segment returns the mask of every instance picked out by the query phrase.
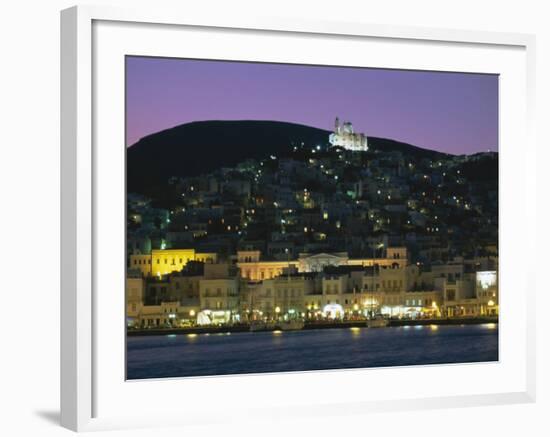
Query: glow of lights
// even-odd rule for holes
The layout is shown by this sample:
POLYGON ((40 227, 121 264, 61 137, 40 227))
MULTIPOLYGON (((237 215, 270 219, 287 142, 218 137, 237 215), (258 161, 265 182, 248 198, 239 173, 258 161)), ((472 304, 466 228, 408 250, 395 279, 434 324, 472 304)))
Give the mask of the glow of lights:
POLYGON ((279 306, 278 305, 275 309, 275 311, 278 315, 279 314, 281 310, 279 306))
POLYGON ((350 330, 355 333, 356 333, 360 332, 360 328, 358 327, 350 327, 350 330))
POLYGON ((439 328, 438 325, 432 324, 431 323, 430 328, 433 331, 439 330, 437 329, 439 328))
POLYGON ((273 333, 274 335, 278 335, 282 334, 282 331, 280 330, 274 330, 273 333))
POLYGON ((489 300, 488 302, 488 306, 492 307, 492 306, 496 305, 495 304, 493 300, 489 300))
POLYGON ((193 338, 197 337, 198 334, 194 333, 191 333, 187 334, 188 339, 189 338, 193 338))
POLYGON ((338 317, 342 317, 344 315, 344 311, 342 306, 338 304, 328 304, 324 306, 323 311, 324 315, 332 319, 334 319, 338 317))
POLYGON ((488 323, 487 325, 486 323, 486 328, 489 329, 496 329, 497 325, 496 323, 488 323))
POLYGON ((192 317, 193 317, 197 314, 196 313, 194 310, 190 310, 189 312, 189 316, 192 317))
POLYGON ((484 271, 482 272, 477 272, 476 275, 476 279, 480 286, 485 290, 492 286, 496 286, 496 271, 484 271))

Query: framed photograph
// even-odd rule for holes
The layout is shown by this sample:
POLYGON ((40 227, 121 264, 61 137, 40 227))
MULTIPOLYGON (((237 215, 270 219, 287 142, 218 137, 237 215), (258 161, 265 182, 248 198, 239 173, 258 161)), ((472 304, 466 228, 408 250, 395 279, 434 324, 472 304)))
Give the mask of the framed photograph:
POLYGON ((527 35, 243 17, 237 20, 169 12, 76 7, 62 11, 62 291, 62 425, 75 430, 273 420, 283 417, 527 402, 534 401, 534 271, 526 256, 535 245, 535 145, 532 137, 534 37, 527 35))

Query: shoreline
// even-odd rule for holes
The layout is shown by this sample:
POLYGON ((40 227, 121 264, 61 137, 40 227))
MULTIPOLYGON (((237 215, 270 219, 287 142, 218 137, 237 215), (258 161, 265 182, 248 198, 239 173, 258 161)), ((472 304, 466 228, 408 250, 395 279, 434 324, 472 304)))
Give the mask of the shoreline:
MULTIPOLYGON (((250 332, 250 324, 237 324, 239 325, 175 328, 137 329, 127 330, 127 337, 164 335, 222 333, 229 333, 250 332)), ((400 320, 398 319, 390 320, 388 327, 419 326, 440 325, 469 325, 490 323, 494 323, 498 324, 498 317, 472 317, 470 318, 434 319, 400 320)), ((320 322, 306 322, 302 330, 338 329, 345 328, 361 327, 366 328, 366 320, 353 321, 329 322, 322 321, 320 322)), ((274 331, 274 328, 254 332, 259 332, 274 331)), ((368 328, 371 329, 381 329, 379 328, 368 328)))

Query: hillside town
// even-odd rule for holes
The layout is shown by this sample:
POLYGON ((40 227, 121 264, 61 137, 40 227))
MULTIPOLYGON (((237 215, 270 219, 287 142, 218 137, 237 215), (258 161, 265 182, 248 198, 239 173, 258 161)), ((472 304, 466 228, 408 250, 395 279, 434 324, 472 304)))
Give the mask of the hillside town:
POLYGON ((416 150, 372 150, 365 134, 354 132, 351 122, 340 123, 337 117, 333 131, 323 144, 307 145, 299 141, 288 144, 288 153, 250 160, 198 176, 167 176, 165 190, 155 195, 127 193, 127 324, 130 329, 167 328, 213 325, 250 324, 259 321, 346 321, 379 318, 391 320, 440 320, 498 316, 498 155, 493 152, 464 155, 420 153, 416 150))

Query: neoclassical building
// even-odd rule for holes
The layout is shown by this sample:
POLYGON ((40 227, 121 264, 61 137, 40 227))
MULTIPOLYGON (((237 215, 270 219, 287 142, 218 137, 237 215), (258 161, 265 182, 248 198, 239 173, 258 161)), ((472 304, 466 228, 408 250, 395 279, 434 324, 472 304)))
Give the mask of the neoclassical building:
POLYGON ((332 146, 338 146, 348 150, 357 151, 368 151, 368 137, 363 133, 355 133, 351 122, 343 122, 341 125, 339 118, 336 116, 335 123, 335 127, 334 132, 330 134, 329 141, 332 146))
POLYGON ((237 266, 240 270, 241 278, 255 281, 260 281, 275 278, 282 275, 287 268, 293 268, 301 273, 322 272, 325 267, 330 266, 334 267, 341 266, 361 266, 365 267, 375 265, 392 268, 403 269, 407 264, 407 251, 405 247, 386 248, 386 257, 382 258, 368 258, 350 259, 347 253, 326 253, 312 254, 304 253, 300 254, 297 260, 280 261, 266 260, 261 260, 261 253, 259 250, 249 251, 237 251, 237 266))

